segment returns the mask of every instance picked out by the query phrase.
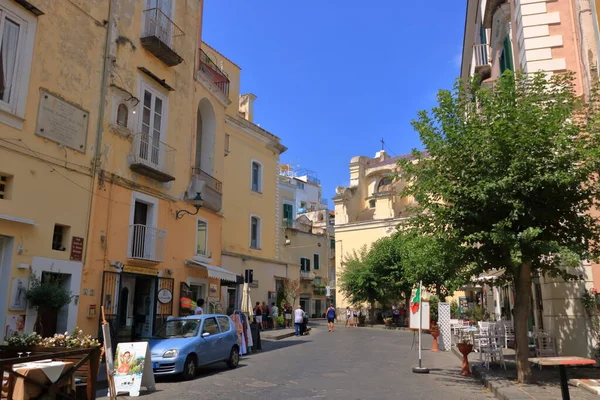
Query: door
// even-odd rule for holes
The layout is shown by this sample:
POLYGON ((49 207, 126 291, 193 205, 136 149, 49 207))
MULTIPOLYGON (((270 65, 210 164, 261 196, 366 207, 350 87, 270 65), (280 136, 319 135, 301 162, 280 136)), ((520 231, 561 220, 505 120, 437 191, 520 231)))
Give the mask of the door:
MULTIPOLYGON (((102 292, 101 303, 104 308, 105 318, 109 324, 110 330, 110 342, 113 347, 113 355, 116 348, 118 334, 119 306, 119 295, 121 292, 121 274, 116 272, 106 271, 103 274, 102 292)), ((99 332, 98 337, 103 338, 102 327, 102 322, 99 318, 99 332)))
POLYGON ((167 278, 159 277, 157 280, 157 286, 155 291, 157 294, 155 303, 156 307, 155 320, 153 330, 153 334, 164 324, 169 316, 173 316, 173 302, 174 282, 174 278, 167 278), (162 296, 158 296, 158 294, 162 294, 162 296), (170 293, 170 299, 168 298, 170 293))
POLYGON ((201 339, 197 353, 199 357, 201 365, 209 364, 218 360, 219 351, 218 347, 220 336, 220 330, 216 318, 212 317, 203 320, 203 324, 201 332, 201 339))
POLYGON ((171 38, 173 34, 173 24, 172 19, 173 5, 172 0, 146 0, 146 17, 145 21, 146 25, 146 33, 155 36, 168 46, 171 46, 171 38))
POLYGON ((300 299, 300 304, 302 308, 307 315, 310 315, 310 311, 309 306, 310 302, 309 299, 303 298, 300 299))
POLYGON ((161 133, 163 130, 163 100, 150 90, 145 89, 144 92, 142 118, 141 135, 139 157, 155 167, 159 168, 161 155, 160 153, 161 133))
POLYGON ((134 310, 133 315, 134 322, 133 329, 133 337, 134 341, 150 338, 152 336, 152 332, 155 312, 154 313, 155 297, 156 283, 154 278, 138 275, 135 280, 134 302, 133 305, 134 310))
POLYGON ((131 255, 132 258, 146 259, 150 257, 146 253, 146 249, 149 248, 147 241, 148 234, 147 230, 148 204, 136 201, 134 206, 133 231, 131 255))

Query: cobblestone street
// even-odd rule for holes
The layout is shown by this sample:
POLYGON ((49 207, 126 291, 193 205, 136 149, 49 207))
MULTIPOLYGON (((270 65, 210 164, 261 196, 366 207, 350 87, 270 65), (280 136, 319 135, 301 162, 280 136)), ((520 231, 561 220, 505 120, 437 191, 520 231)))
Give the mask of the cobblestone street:
POLYGON ((412 374, 411 369, 417 362, 417 353, 415 349, 411 350, 413 336, 411 332, 391 331, 374 328, 345 328, 340 325, 334 333, 328 333, 324 322, 312 323, 313 329, 309 336, 298 338, 294 337, 277 341, 263 341, 263 351, 243 359, 238 369, 230 371, 224 364, 204 369, 194 381, 182 382, 176 379, 159 379, 156 393, 142 393, 141 398, 150 399, 180 398, 185 399, 243 399, 294 400, 318 398, 351 400, 356 399, 489 399, 494 398, 473 378, 464 378, 459 375, 460 363, 456 356, 451 353, 433 353, 429 351, 431 337, 424 334, 424 365, 432 369, 429 375, 412 374))

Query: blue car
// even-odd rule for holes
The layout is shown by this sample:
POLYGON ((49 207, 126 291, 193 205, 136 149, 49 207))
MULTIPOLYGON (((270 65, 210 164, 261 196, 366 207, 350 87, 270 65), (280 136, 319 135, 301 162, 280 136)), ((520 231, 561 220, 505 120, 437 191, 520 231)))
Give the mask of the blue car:
POLYGON ((155 375, 171 375, 180 374, 186 380, 192 379, 196 374, 198 366, 204 366, 224 361, 231 368, 236 368, 239 363, 239 349, 237 331, 232 320, 227 315, 196 315, 172 319, 166 322, 149 342, 151 353, 152 368, 155 375))

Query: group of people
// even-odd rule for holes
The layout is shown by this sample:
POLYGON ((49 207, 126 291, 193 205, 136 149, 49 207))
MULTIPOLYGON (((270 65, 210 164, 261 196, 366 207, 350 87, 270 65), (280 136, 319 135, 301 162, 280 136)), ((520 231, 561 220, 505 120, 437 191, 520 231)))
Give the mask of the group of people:
POLYGON ((287 329, 292 327, 292 316, 293 310, 291 305, 287 302, 280 307, 273 303, 269 306, 265 301, 261 303, 257 301, 253 310, 254 317, 256 321, 261 327, 264 330, 270 327, 274 329, 277 328, 280 312, 282 312, 284 316, 284 325, 287 329))

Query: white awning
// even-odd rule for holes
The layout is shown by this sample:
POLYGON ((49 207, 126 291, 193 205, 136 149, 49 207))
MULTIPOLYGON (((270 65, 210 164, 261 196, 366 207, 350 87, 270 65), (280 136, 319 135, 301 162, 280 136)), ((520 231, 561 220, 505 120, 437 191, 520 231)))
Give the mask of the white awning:
POLYGON ((486 273, 480 274, 478 277, 471 279, 475 282, 481 282, 494 281, 499 278, 504 274, 504 269, 500 269, 498 270, 491 270, 484 272, 486 273))
POLYGON ((186 265, 191 267, 202 268, 206 269, 209 277, 219 279, 224 281, 233 282, 237 282, 237 275, 234 273, 222 268, 206 263, 194 260, 186 260, 186 265))

